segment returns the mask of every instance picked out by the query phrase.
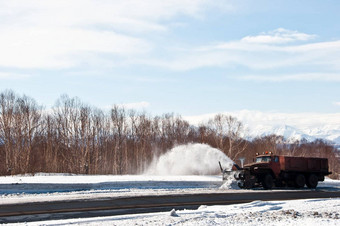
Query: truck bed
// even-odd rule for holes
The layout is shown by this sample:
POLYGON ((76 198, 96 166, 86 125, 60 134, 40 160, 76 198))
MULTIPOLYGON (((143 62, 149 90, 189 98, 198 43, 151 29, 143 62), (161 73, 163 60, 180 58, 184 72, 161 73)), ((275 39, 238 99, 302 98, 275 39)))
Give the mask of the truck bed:
POLYGON ((323 172, 328 173, 328 159, 326 158, 320 158, 300 157, 280 156, 280 160, 281 170, 286 171, 310 172, 323 172))

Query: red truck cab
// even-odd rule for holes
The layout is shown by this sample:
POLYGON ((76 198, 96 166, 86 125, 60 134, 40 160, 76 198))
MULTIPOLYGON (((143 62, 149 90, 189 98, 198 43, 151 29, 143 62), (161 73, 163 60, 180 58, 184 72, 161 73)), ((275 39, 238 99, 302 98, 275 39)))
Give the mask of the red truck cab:
MULTIPOLYGON (((257 156, 254 164, 261 164, 261 162, 263 167, 263 164, 266 164, 268 169, 269 167, 273 172, 275 177, 277 178, 279 175, 281 171, 281 166, 280 162, 281 162, 282 162, 282 157, 280 161, 280 156, 272 155, 260 155, 258 156, 257 156)), ((256 166, 255 167, 256 169, 256 166)))

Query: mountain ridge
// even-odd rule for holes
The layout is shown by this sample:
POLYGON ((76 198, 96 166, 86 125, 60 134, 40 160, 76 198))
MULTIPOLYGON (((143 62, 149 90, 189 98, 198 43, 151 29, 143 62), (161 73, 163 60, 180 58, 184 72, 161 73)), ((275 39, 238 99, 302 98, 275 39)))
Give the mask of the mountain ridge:
MULTIPOLYGON (((308 141, 313 141, 317 139, 322 139, 340 146, 340 113, 312 113, 308 112, 304 113, 290 113, 266 112, 247 110, 240 110, 242 111, 228 112, 220 112, 225 115, 230 115, 234 117, 243 124, 246 131, 245 132, 244 137, 254 138, 274 134, 282 136, 289 141, 305 139, 308 141)), ((195 126, 206 122, 210 119, 214 118, 215 115, 220 113, 212 113, 203 115, 189 116, 183 117, 195 126)))

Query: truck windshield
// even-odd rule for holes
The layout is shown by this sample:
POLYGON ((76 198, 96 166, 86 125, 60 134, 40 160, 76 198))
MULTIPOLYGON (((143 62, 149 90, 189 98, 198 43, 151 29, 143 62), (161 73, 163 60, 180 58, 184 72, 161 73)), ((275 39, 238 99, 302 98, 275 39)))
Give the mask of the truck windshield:
POLYGON ((256 159, 256 163, 263 162, 270 162, 271 161, 271 157, 270 156, 266 156, 264 157, 257 157, 256 159))

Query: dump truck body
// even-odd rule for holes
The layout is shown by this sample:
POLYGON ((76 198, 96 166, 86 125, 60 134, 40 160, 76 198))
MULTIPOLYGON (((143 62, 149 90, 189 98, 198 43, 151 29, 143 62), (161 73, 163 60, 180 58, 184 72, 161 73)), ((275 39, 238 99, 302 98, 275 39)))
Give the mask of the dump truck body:
POLYGON ((280 161, 280 166, 281 170, 286 171, 309 172, 328 172, 328 159, 324 158, 313 158, 297 157, 281 156, 279 157, 280 161))
POLYGON ((315 188, 319 181, 323 181, 325 176, 331 174, 328 170, 328 159, 324 158, 294 157, 267 154, 265 155, 258 155, 253 163, 245 165, 243 168, 237 166, 238 170, 232 172, 228 171, 223 171, 223 179, 227 179, 229 174, 233 173, 235 178, 238 182, 239 187, 244 188, 263 187, 266 189, 270 189, 274 186, 278 187, 293 186, 299 188, 303 187, 306 185, 310 188, 315 188))

